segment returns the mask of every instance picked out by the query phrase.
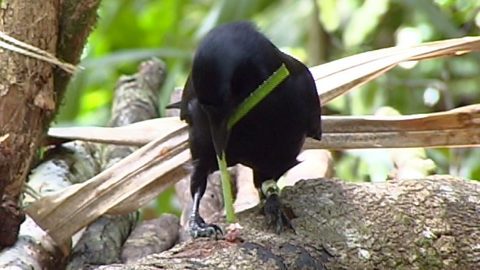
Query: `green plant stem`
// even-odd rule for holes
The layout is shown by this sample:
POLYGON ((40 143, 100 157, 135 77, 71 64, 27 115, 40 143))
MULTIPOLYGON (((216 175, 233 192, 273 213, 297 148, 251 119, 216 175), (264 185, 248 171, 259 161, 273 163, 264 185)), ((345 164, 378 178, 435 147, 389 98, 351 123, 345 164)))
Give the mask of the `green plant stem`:
POLYGON ((235 222, 235 215, 233 207, 233 202, 231 184, 231 178, 229 173, 227 169, 227 165, 225 152, 221 152, 221 157, 217 156, 217 160, 219 167, 220 172, 221 174, 221 178, 222 188, 224 200, 224 206, 226 213, 226 220, 229 224, 235 222))
MULTIPOLYGON (((277 70, 248 97, 241 103, 228 120, 227 125, 228 132, 230 131, 238 121, 242 119, 245 115, 278 86, 290 73, 283 63, 278 70, 277 70)), ((221 179, 224 202, 224 206, 226 213, 226 220, 229 224, 235 222, 235 212, 234 214, 230 174, 227 172, 227 164, 225 152, 221 152, 221 156, 217 156, 217 161, 221 175, 221 179)))
POLYGON ((251 110, 278 86, 289 74, 289 72, 284 63, 275 72, 242 102, 234 112, 227 122, 227 125, 228 131, 251 110))

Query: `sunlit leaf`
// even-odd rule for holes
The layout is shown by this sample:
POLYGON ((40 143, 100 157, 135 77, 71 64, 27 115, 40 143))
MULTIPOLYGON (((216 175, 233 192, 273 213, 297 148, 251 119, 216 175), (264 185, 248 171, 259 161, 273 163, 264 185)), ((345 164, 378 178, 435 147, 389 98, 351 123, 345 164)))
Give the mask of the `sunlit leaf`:
POLYGON ((353 15, 345 29, 344 36, 344 43, 346 47, 351 47, 356 46, 360 44, 365 41, 365 37, 377 28, 381 18, 387 11, 390 0, 366 0, 363 4, 353 15))

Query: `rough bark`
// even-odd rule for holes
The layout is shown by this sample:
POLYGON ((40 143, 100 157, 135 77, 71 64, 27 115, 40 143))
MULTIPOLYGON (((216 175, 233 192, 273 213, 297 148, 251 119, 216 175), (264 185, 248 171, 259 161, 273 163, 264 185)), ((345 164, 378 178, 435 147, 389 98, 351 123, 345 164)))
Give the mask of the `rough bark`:
MULTIPOLYGON (((49 119, 53 114, 55 107, 53 87, 53 68, 50 64, 2 49, 0 56, 0 87, 0 124, 1 129, 0 152, 0 196, 2 203, 0 209, 0 220, 7 221, 0 225, 0 246, 10 245, 15 242, 19 226, 24 218, 23 213, 16 207, 23 184, 29 171, 32 158, 37 148, 39 139, 44 129, 45 123, 44 119, 49 119)), ((20 40, 52 53, 56 51, 59 0, 48 0, 46 1, 5 1, 0 10, 0 30, 20 40), (38 10, 42 10, 42 16, 33 16, 38 10)))
POLYGON ((120 261, 120 253, 124 242, 134 227, 138 219, 138 213, 135 212, 128 215, 118 216, 104 216, 98 219, 87 227, 83 233, 79 241, 73 250, 66 268, 68 270, 76 270, 88 268, 89 265, 101 265, 121 262, 120 261))
POLYGON ((249 210, 239 215, 239 220, 244 229, 229 235, 229 241, 203 239, 185 242, 168 251, 150 256, 130 265, 112 265, 100 267, 97 269, 480 269, 480 250, 478 246, 480 239, 480 210, 480 184, 447 176, 434 176, 421 179, 400 181, 398 180, 375 184, 359 184, 345 183, 339 180, 323 179, 303 181, 285 189, 282 195, 284 201, 291 209, 296 217, 292 222, 296 233, 287 232, 277 236, 265 227, 263 217, 258 214, 258 209, 249 210))
POLYGON ((122 248, 122 253, 121 258, 123 263, 132 263, 146 256, 168 250, 176 244, 178 240, 180 227, 179 219, 177 216, 170 214, 164 214, 158 218, 150 220, 147 220, 138 225, 132 232, 122 248))
MULTIPOLYGON (((101 0, 61 0, 61 9, 59 15, 59 39, 57 43, 57 57, 67 62, 74 64, 79 63, 82 51, 89 35, 96 23, 97 17, 97 10, 100 4, 101 0)), ((58 97, 58 101, 61 101, 67 85, 70 79, 70 75, 57 68, 55 70, 54 88, 58 97)), ((57 107, 62 103, 56 102, 57 107)))
MULTIPOLYGON (((19 197, 37 149, 47 127, 55 114, 70 76, 64 72, 45 62, 16 53, 4 50, 0 50, 0 73, 0 151, 0 221, 0 247, 12 245, 16 239, 19 227, 24 218, 22 211, 18 207, 19 197)), ((50 0, 40 1, 20 0, 16 1, 4 0, 0 8, 0 30, 17 39, 49 52, 66 61, 76 64, 79 58, 87 36, 95 21, 96 11, 100 0, 81 1, 77 0, 50 0)))

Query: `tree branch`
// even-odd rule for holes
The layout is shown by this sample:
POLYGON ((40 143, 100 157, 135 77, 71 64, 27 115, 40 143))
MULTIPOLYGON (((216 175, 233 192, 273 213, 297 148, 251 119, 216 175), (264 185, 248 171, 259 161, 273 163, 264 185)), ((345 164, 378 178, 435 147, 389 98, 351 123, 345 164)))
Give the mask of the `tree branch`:
POLYGON ((104 266, 96 269, 301 269, 391 269, 395 268, 414 269, 477 269, 480 265, 479 233, 480 215, 478 208, 480 201, 480 184, 446 176, 433 176, 422 179, 397 181, 373 184, 354 184, 336 180, 326 179, 302 181, 293 187, 284 189, 282 196, 283 201, 292 211, 296 217, 292 222, 296 233, 288 232, 277 235, 269 231, 262 216, 258 214, 258 209, 253 209, 240 214, 239 221, 243 228, 235 238, 227 240, 209 240, 205 239, 185 242, 168 251, 147 257, 133 264, 104 266))

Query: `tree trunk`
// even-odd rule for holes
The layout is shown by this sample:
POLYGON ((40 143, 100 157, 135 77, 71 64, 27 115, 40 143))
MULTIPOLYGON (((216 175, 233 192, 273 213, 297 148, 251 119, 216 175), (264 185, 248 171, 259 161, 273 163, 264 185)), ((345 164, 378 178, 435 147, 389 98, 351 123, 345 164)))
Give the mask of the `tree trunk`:
MULTIPOLYGON (((24 183, 41 140, 59 105, 69 79, 70 75, 48 63, 8 50, 2 49, 0 55, 0 125, 0 203, 0 247, 12 245, 16 240, 19 226, 25 217, 18 207, 18 202, 24 183)), ((0 10, 0 31, 14 38, 46 51, 66 61, 76 64, 79 58, 87 37, 95 21, 97 8, 100 0, 85 1, 73 0, 44 0, 40 1, 22 0, 2 0, 0 10)))
MULTIPOLYGON (((1 225, 0 245, 10 245, 15 241, 19 224, 25 219, 22 212, 16 207, 24 182, 29 171, 31 162, 36 150, 45 126, 45 119, 50 119, 55 109, 55 96, 53 90, 53 68, 50 64, 9 51, 3 51, 0 55, 0 62, 5 64, 0 65, 0 112, 0 124, 2 128, 0 146, 0 174, 2 178, 0 182, 0 192, 2 200, 2 206, 0 210, 0 220, 7 221, 1 225)), ((18 39, 51 53, 55 54, 58 35, 58 0, 47 0, 45 1, 7 1, 3 3, 6 8, 0 10, 0 30, 18 39), (33 16, 36 12, 42 10, 42 16, 33 16)))
POLYGON ((295 185, 284 190, 282 196, 284 202, 292 211, 296 217, 291 221, 296 233, 288 232, 277 235, 266 228, 263 216, 255 209, 240 214, 239 219, 242 229, 227 234, 228 240, 199 239, 183 243, 166 252, 149 256, 133 264, 103 266, 96 269, 317 269, 480 269, 480 210, 480 184, 446 176, 434 176, 416 180, 392 181, 376 184, 352 184, 337 180, 325 179, 302 181, 295 185))

